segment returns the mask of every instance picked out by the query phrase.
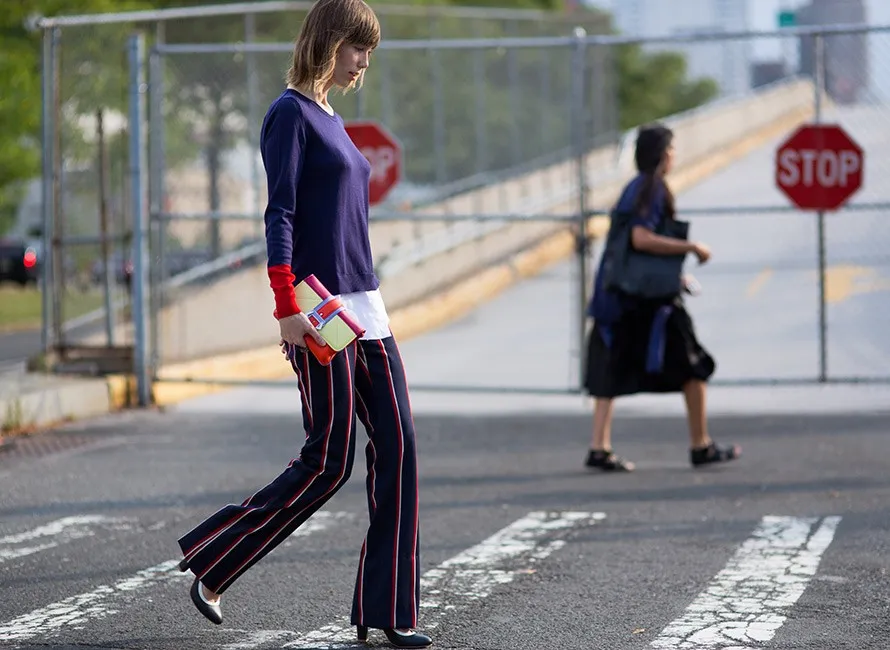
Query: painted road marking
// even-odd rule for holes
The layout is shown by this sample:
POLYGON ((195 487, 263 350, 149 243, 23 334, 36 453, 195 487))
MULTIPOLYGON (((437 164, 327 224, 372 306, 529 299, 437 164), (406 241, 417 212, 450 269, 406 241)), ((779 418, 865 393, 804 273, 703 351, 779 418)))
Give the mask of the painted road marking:
POLYGON ((702 593, 687 608, 684 614, 667 626, 651 644, 652 648, 675 650, 748 650, 769 641, 784 623, 791 608, 802 594, 815 574, 821 557, 833 539, 840 517, 825 517, 817 529, 819 518, 804 518, 769 516, 763 518, 759 526, 702 593))
POLYGON ((64 627, 73 626, 78 627, 92 620, 100 619, 117 612, 109 601, 117 594, 136 591, 158 582, 182 575, 177 568, 178 560, 171 560, 141 571, 112 585, 103 585, 89 592, 83 593, 34 610, 0 626, 0 640, 24 640, 33 638, 39 635, 55 632, 64 627))
MULTIPOLYGON (((63 628, 71 627, 82 628, 86 623, 119 613, 114 598, 123 594, 132 593, 155 584, 175 579, 193 579, 191 572, 181 573, 178 569, 179 558, 160 563, 110 585, 102 585, 92 590, 39 608, 0 625, 0 641, 25 640, 56 632, 63 628)), ((348 513, 318 512, 293 533, 292 537, 306 536, 329 528, 338 520, 352 515, 348 513)))
POLYGON ((97 528, 124 530, 130 529, 132 520, 128 519, 107 517, 99 515, 86 515, 61 518, 23 533, 10 535, 0 538, 0 564, 16 559, 54 548, 66 543, 94 535, 97 528))
MULTIPOLYGON (((873 293, 890 291, 890 278, 881 276, 875 268, 862 266, 848 265, 834 265, 826 268, 826 301, 829 305, 843 302, 854 296, 873 293)), ((770 268, 765 268, 756 275, 746 288, 746 297, 750 299, 755 298, 764 288, 773 276, 775 272, 770 268)), ((808 273, 818 284, 818 271, 812 271, 808 273)))
POLYGON ((770 268, 765 268, 754 278, 748 286, 746 291, 746 295, 748 299, 755 297, 763 288, 773 275, 773 270, 770 268))
MULTIPOLYGON (((851 265, 838 265, 826 268, 826 303, 833 304, 842 302, 853 296, 886 291, 890 291, 890 279, 880 276, 876 268, 851 265)), ((818 282, 818 272, 815 276, 818 282)))
MULTIPOLYGON (((421 579, 421 628, 432 632, 441 622, 447 613, 485 599, 499 586, 512 582, 516 576, 528 571, 531 565, 547 557, 567 543, 561 537, 578 526, 592 524, 605 518, 605 513, 569 512, 532 512, 479 543, 425 573, 421 579)), ((304 635, 279 647, 293 649, 327 650, 355 646, 355 630, 346 616, 336 622, 304 635)), ((223 650, 250 650, 265 642, 281 639, 282 631, 272 631, 265 637, 257 633, 254 639, 260 643, 249 647, 245 642, 225 646, 223 650)))

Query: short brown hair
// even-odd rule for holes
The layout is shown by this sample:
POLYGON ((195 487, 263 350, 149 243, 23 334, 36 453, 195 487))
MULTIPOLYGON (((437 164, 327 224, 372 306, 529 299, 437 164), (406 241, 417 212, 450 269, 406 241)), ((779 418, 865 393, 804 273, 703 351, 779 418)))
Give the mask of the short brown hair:
MULTIPOLYGON (((364 0, 318 0, 307 14, 294 47, 293 61, 286 75, 286 82, 293 86, 315 90, 317 86, 326 83, 333 75, 335 59, 340 47, 345 43, 376 49, 381 37, 379 22, 374 12, 364 0)), ((357 86, 362 85, 360 76, 357 86)))

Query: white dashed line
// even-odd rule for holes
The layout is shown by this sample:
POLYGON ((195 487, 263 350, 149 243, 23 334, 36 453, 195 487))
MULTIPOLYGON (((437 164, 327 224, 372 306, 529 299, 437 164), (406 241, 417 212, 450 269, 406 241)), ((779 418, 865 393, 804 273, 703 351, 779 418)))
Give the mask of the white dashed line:
MULTIPOLYGON (((604 513, 570 512, 532 512, 481 542, 428 571, 421 579, 421 611, 419 628, 430 632, 440 624, 446 614, 485 599, 499 586, 512 582, 516 576, 528 571, 534 563, 543 559, 566 544, 562 537, 577 526, 594 523, 606 517, 604 513)), ((331 650, 355 645, 355 630, 346 617, 336 622, 304 635, 279 647, 293 649, 331 650)), ((225 646, 224 650, 250 650, 246 645, 225 646)))
MULTIPOLYGON (((193 579, 192 573, 181 573, 178 569, 179 558, 160 563, 110 585, 102 585, 92 590, 39 608, 0 625, 0 640, 20 641, 54 633, 65 627, 81 627, 88 622, 106 617, 119 611, 119 607, 127 605, 116 602, 116 597, 144 589, 154 584, 173 579, 193 579)), ((328 528, 338 520, 348 515, 344 513, 318 512, 290 537, 302 537, 328 528)), ((37 529, 13 538, 19 542, 46 537, 46 530, 37 529)), ((187 599, 188 595, 184 593, 183 597, 187 599)))
POLYGON ((763 518, 761 524, 705 589, 687 608, 684 614, 666 627, 649 647, 665 650, 748 650, 769 641, 784 623, 790 609, 797 601, 815 575, 822 555, 831 542, 841 518, 836 516, 825 517, 817 528, 819 518, 804 518, 769 516, 763 518))
POLYGON ((94 535, 97 528, 106 529, 110 528, 119 529, 129 529, 128 519, 112 518, 99 515, 65 517, 37 527, 27 532, 10 535, 0 538, 0 564, 9 561, 54 548, 69 542, 94 535))

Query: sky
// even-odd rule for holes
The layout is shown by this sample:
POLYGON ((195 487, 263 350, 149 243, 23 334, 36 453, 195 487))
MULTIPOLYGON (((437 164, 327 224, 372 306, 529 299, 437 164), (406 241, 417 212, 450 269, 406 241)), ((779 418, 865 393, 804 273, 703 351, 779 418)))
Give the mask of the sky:
MULTIPOLYGON (((808 0, 748 0, 748 13, 749 29, 756 30, 773 30, 777 28, 777 14, 784 9, 792 9, 798 6, 808 4, 808 0)), ((871 24, 890 24, 890 2, 886 0, 865 0, 867 16, 871 24)), ((598 6, 608 10, 613 4, 622 0, 590 0, 587 4, 598 6)), ((666 2, 682 2, 682 0, 662 0, 666 2)))
MULTIPOLYGON (((876 93, 884 98, 890 99, 890 66, 883 63, 890 58, 890 32, 872 34, 869 38, 870 75, 873 89, 876 93)), ((778 29, 777 16, 781 10, 789 10, 804 5, 809 4, 809 0, 747 0, 748 12, 748 22, 747 29, 751 31, 774 31, 778 29)), ((867 21, 871 25, 890 26, 890 0, 865 0, 867 21)), ((757 39, 754 43, 752 55, 754 60, 772 60, 783 57, 782 44, 778 39, 757 39)), ((609 10, 613 4, 623 0, 587 0, 586 4, 597 6, 609 10)), ((684 0, 660 0, 666 3, 678 3, 684 0)))

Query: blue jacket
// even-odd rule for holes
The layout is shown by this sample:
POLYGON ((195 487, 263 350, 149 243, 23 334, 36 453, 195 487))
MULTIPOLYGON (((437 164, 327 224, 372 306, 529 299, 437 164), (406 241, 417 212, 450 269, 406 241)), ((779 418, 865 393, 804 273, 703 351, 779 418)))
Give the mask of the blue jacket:
MULTIPOLYGON (((594 289, 586 314, 595 320, 598 325, 607 346, 611 346, 611 327, 620 320, 627 306, 627 298, 606 289, 603 285, 603 267, 609 253, 608 249, 604 250, 594 278, 594 289)), ((659 184, 653 192, 651 205, 646 216, 639 215, 632 220, 632 225, 640 225, 654 231, 658 229, 664 217, 664 186, 659 184)), ((615 207, 616 212, 632 212, 644 179, 644 175, 638 175, 626 184, 615 207)))

